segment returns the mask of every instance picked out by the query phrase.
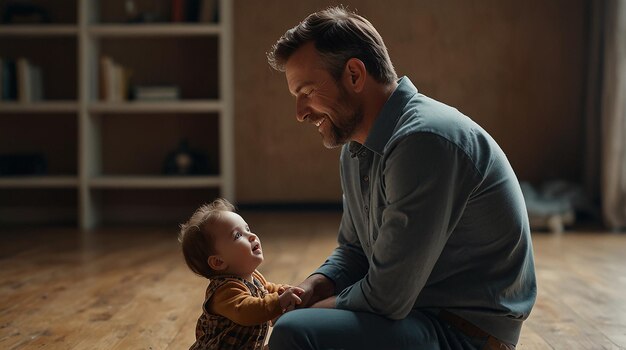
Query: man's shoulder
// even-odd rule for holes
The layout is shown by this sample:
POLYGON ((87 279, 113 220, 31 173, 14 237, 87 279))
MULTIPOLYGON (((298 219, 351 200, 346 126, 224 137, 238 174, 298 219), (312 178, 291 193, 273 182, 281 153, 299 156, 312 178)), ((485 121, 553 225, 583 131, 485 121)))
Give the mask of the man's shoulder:
POLYGON ((457 109, 439 101, 433 99, 422 94, 416 94, 406 105, 402 111, 395 128, 390 141, 396 140, 408 135, 418 133, 428 133, 438 135, 454 143, 459 143, 461 134, 474 132, 478 125, 472 120, 457 109))
POLYGON ((479 169, 483 169, 492 157, 502 151, 495 141, 483 128, 470 118, 455 108, 421 94, 416 94, 405 106, 393 132, 385 147, 385 154, 391 151, 401 142, 416 138, 427 138, 438 144, 442 141, 455 146, 452 148, 464 152, 479 169))

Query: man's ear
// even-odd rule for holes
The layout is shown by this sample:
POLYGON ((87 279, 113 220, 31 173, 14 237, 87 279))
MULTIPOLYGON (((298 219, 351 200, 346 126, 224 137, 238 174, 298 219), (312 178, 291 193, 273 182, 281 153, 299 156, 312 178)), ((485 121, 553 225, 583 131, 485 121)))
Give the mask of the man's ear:
POLYGON ((219 256, 215 255, 211 255, 208 259, 208 264, 210 268, 216 271, 221 271, 227 268, 228 266, 226 262, 222 260, 219 256))
POLYGON ((360 59, 356 58, 350 58, 346 64, 344 73, 346 86, 351 90, 356 93, 360 93, 363 89, 367 75, 367 71, 364 64, 360 59))

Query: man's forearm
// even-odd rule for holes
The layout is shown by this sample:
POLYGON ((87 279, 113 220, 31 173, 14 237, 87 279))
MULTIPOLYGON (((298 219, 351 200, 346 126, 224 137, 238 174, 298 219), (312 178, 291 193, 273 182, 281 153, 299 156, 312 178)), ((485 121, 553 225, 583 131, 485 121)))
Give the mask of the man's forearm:
POLYGON ((331 279, 334 283, 335 289, 332 294, 337 294, 347 287, 353 284, 363 278, 367 272, 369 264, 360 246, 353 244, 341 244, 336 248, 323 265, 314 272, 321 274, 331 279))

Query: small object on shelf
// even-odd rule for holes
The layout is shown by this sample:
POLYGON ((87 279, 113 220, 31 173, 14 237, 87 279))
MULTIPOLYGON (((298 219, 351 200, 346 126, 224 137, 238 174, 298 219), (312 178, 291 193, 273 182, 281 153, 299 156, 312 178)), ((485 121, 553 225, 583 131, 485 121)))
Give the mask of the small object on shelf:
POLYGON ((8 154, 0 155, 0 176, 34 175, 43 175, 47 173, 47 163, 43 154, 35 153, 27 153, 21 154, 8 154))
POLYGON ((20 1, 12 0, 14 1, 9 1, 3 6, 2 13, 3 13, 1 21, 4 24, 24 24, 47 23, 51 22, 50 16, 47 10, 40 6, 34 4, 30 1, 20 1))
POLYGON ((133 93, 132 95, 133 99, 140 101, 175 101, 180 99, 180 90, 178 86, 170 85, 158 85, 153 86, 136 86, 132 88, 133 93))
POLYGON ((203 22, 207 23, 212 22, 217 22, 217 4, 216 0, 172 0, 171 17, 171 22, 203 22))
POLYGON ((126 0, 124 5, 128 23, 150 23, 159 22, 163 21, 163 17, 161 12, 161 8, 160 1, 156 0, 152 0, 152 7, 148 9, 143 9, 141 10, 137 8, 135 0, 126 0))
POLYGON ((209 168, 208 156, 201 152, 189 149, 188 140, 183 139, 176 150, 175 150, 166 157, 163 169, 164 174, 169 175, 205 175, 210 173, 209 168))

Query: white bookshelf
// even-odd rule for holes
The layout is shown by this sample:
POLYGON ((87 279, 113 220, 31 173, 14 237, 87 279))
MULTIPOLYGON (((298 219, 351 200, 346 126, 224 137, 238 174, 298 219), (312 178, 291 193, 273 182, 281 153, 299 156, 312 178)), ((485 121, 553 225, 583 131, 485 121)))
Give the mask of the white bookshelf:
POLYGON ((14 102, 10 102, 0 101, 0 110, 3 114, 10 113, 77 113, 79 104, 75 101, 44 101, 28 103, 14 102))
POLYGON ((78 26, 72 25, 47 24, 45 25, 5 25, 0 27, 0 37, 7 36, 34 36, 43 37, 66 36, 74 36, 79 33, 78 26))
POLYGON ((222 179, 217 176, 186 176, 182 177, 170 176, 103 176, 101 177, 95 177, 91 179, 90 184, 91 188, 193 188, 216 187, 222 185, 222 179))
POLYGON ((200 113, 208 113, 212 112, 219 113, 223 112, 224 102, 217 100, 197 100, 195 101, 156 102, 141 102, 133 101, 116 103, 108 102, 95 102, 90 104, 88 109, 90 113, 142 113, 165 112, 200 113))
POLYGON ((0 177, 0 188, 77 188, 78 184, 78 178, 70 176, 15 176, 11 177, 0 177))
POLYGON ((89 34, 94 37, 126 37, 173 36, 205 36, 210 35, 217 36, 222 33, 222 26, 215 24, 173 24, 125 24, 121 25, 109 24, 90 26, 89 30, 89 34))
MULTIPOLYGON (((123 7, 123 0, 104 3, 91 0, 76 0, 76 24, 0 25, 0 40, 9 39, 13 40, 32 39, 38 42, 47 38, 69 38, 75 41, 75 51, 65 53, 76 58, 76 99, 59 99, 28 103, 0 101, 0 129, 4 118, 42 118, 55 118, 59 115, 75 119, 75 135, 76 153, 71 152, 66 156, 76 158, 75 174, 54 174, 43 176, 24 176, 0 177, 0 190, 62 190, 61 196, 76 195, 76 223, 82 229, 90 229, 106 223, 106 206, 114 206, 113 213, 120 212, 120 208, 125 208, 123 215, 133 216, 125 211, 128 206, 122 202, 117 208, 114 193, 124 198, 126 191, 132 191, 133 196, 148 193, 149 198, 160 197, 160 191, 217 191, 220 195, 234 202, 234 186, 232 42, 232 0, 219 0, 219 23, 173 23, 129 24, 101 23, 99 12, 103 5, 107 6, 114 2, 123 7), (209 78, 216 94, 191 90, 189 96, 182 96, 182 100, 157 102, 129 101, 112 102, 102 101, 99 96, 99 61, 102 54, 108 54, 107 49, 115 52, 117 44, 128 45, 128 51, 133 50, 133 40, 148 41, 153 47, 163 41, 190 45, 192 49, 205 40, 216 46, 213 62, 217 62, 217 67, 207 67, 208 71, 214 70, 217 74, 209 78), (184 135, 185 130, 196 129, 193 123, 198 122, 198 128, 215 127, 217 150, 207 150, 217 154, 215 162, 217 174, 182 176, 163 175, 157 171, 148 172, 131 168, 125 171, 106 163, 112 148, 119 140, 110 138, 123 119, 129 128, 138 129, 137 138, 151 132, 150 127, 142 131, 142 122, 154 116, 155 123, 166 121, 165 125, 185 125, 178 132, 184 135)), ((137 165, 145 158, 155 159, 154 154, 139 153, 131 144, 127 152, 137 152, 137 165)), ((28 130, 16 130, 16 137, 28 130)), ((157 75, 161 72, 157 70, 149 74, 157 75)), ((193 51, 181 53, 191 56, 193 51)), ((140 71, 144 67, 132 67, 140 71)), ((157 210, 154 215, 161 215, 157 210)))

